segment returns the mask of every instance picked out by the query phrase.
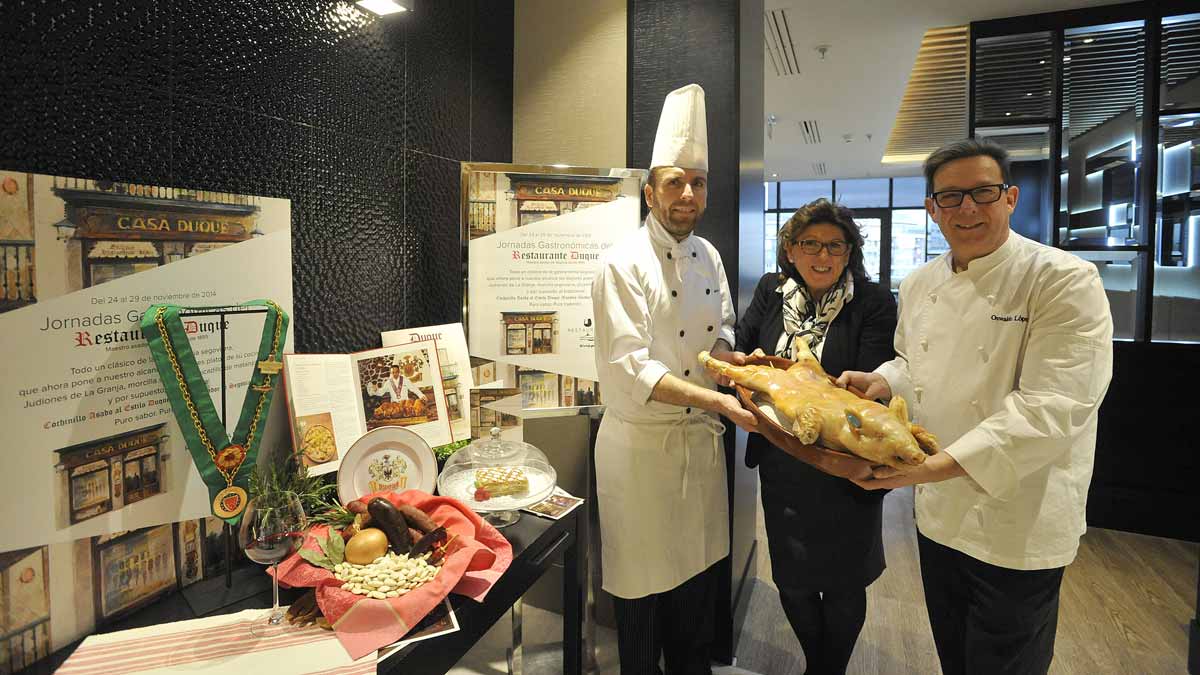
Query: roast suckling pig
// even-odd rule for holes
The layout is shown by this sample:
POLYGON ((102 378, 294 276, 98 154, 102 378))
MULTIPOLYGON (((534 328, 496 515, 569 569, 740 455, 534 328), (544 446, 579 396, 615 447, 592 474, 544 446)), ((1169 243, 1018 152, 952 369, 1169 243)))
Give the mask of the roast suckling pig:
POLYGON ((700 353, 699 360, 710 371, 727 377, 750 390, 762 392, 771 398, 777 410, 793 420, 791 431, 802 443, 846 451, 875 463, 903 470, 922 464, 927 455, 937 453, 937 440, 930 432, 909 421, 906 402, 899 396, 893 397, 887 407, 876 402, 863 399, 838 386, 824 370, 803 340, 796 340, 797 357, 795 364, 784 370, 765 365, 736 366, 714 358, 706 351, 700 353))
POLYGON ((404 400, 392 402, 385 402, 376 407, 374 414, 375 419, 418 417, 424 414, 426 410, 426 404, 422 401, 418 399, 404 399, 404 400))

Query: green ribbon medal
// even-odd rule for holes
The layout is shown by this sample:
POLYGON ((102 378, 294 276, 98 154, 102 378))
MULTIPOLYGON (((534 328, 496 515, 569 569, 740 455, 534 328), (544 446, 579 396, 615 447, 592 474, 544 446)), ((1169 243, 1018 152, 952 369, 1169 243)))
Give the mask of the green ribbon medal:
POLYGON ((210 493, 213 514, 236 526, 248 500, 245 487, 254 468, 261 437, 258 431, 269 410, 274 388, 274 376, 281 371, 288 316, 277 304, 266 299, 242 303, 239 307, 263 306, 268 310, 248 390, 232 438, 228 436, 224 423, 218 415, 192 349, 180 316, 181 307, 167 304, 153 304, 142 317, 140 327, 149 347, 189 451, 210 493))

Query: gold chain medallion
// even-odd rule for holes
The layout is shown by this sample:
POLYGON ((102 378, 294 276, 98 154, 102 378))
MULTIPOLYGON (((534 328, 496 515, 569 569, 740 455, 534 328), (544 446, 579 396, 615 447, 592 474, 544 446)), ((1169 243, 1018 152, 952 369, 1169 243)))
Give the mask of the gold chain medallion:
POLYGON ((234 518, 243 512, 247 503, 247 492, 239 486, 232 485, 219 491, 212 504, 213 513, 224 519, 234 518))
POLYGON ((286 317, 275 302, 265 302, 274 312, 275 319, 267 358, 257 363, 257 369, 261 374, 261 384, 250 386, 250 390, 260 394, 251 414, 245 440, 240 443, 229 443, 219 450, 208 435, 190 390, 189 385, 166 325, 167 306, 159 306, 153 317, 172 376, 187 414, 180 422, 182 427, 189 420, 197 440, 227 485, 216 494, 213 503, 213 513, 225 519, 235 518, 244 510, 248 499, 246 490, 234 484, 234 480, 254 444, 269 392, 273 387, 272 379, 282 370, 282 361, 274 358, 283 337, 282 332, 286 317))

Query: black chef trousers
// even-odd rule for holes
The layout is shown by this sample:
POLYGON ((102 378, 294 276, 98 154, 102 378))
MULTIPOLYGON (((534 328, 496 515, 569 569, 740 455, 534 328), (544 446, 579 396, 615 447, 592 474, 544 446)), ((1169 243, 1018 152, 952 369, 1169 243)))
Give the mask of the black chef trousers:
POLYGON ((944 675, 977 674, 1000 674, 1029 675, 1046 673, 1052 660, 1056 633, 1060 589, 1064 568, 1026 571, 1004 568, 987 563, 936 542, 918 533, 920 563, 926 603, 934 639, 944 675))
POLYGON ((713 565, 671 590, 634 599, 614 598, 621 675, 655 675, 662 672, 658 666, 661 655, 665 663, 667 675, 710 675, 716 601, 716 566, 713 565))

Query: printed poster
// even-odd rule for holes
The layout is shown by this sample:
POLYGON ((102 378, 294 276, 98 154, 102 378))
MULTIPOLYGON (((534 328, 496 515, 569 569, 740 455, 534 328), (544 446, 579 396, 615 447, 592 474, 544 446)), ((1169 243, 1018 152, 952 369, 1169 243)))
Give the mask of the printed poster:
MULTIPOLYGON (((0 171, 0 353, 5 375, 0 386, 5 441, 0 496, 3 512, 22 516, 0 520, 0 552, 71 541, 206 516, 210 511, 207 492, 188 453, 138 323, 142 313, 154 302, 169 302, 184 306, 226 306, 264 297, 292 312, 290 202, 242 195, 0 171)), ((218 412, 225 409, 227 426, 234 427, 254 364, 265 313, 225 314, 185 314, 184 325, 218 412)), ((277 445, 285 428, 275 405, 263 428, 263 448, 277 445)), ((119 593, 108 599, 120 605, 119 593)))
MULTIPOLYGON (((605 251, 640 227, 640 172, 618 169, 605 176, 523 173, 486 164, 488 171, 465 166, 466 211, 464 215, 468 244, 468 337, 471 356, 531 370, 567 376, 584 381, 596 381, 591 284, 605 251)), ((561 406, 561 384, 534 383, 531 398, 541 407, 561 406)))

